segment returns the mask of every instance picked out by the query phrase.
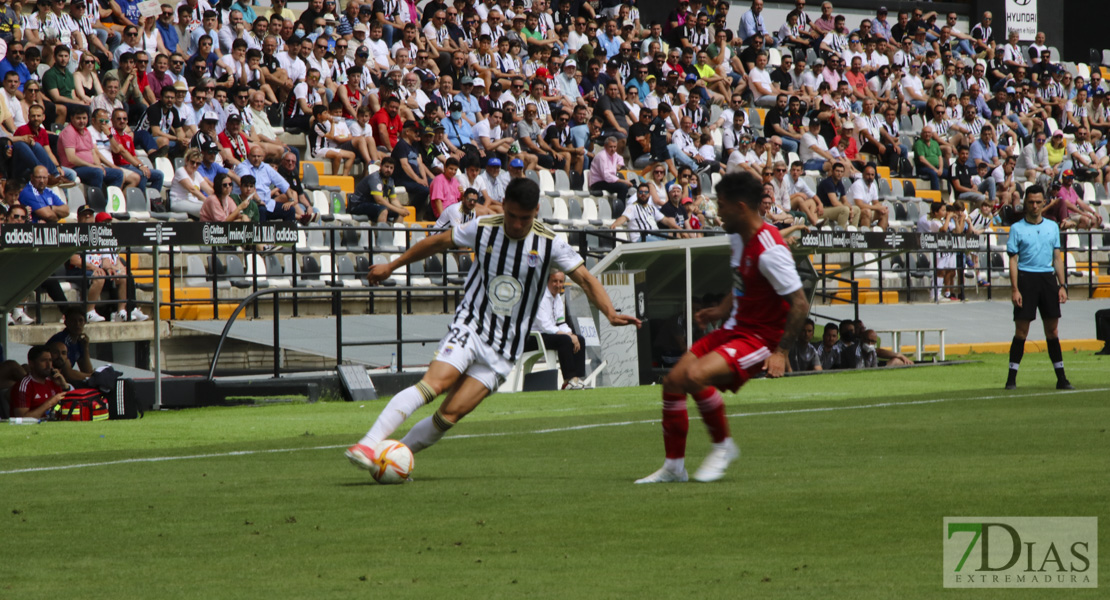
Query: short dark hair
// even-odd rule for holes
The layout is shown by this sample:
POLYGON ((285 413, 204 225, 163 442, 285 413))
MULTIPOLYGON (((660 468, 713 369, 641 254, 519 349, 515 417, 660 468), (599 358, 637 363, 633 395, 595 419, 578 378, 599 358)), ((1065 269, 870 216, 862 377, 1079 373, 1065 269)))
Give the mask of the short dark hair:
POLYGON ((504 195, 504 203, 513 202, 521 208, 525 210, 534 210, 538 205, 540 190, 538 184, 530 179, 526 178, 517 178, 510 181, 506 188, 504 195))
POLYGON ((1034 184, 1029 187, 1025 190, 1025 196, 1027 197, 1031 194, 1040 194, 1043 196, 1045 195, 1045 191, 1042 185, 1038 184, 1034 184))
POLYGON ((718 199, 742 202, 754 211, 759 208, 763 194, 763 182, 747 171, 725 175, 715 187, 718 199))
POLYGON ((45 345, 34 345, 28 350, 27 359, 29 364, 32 363, 42 355, 51 353, 50 349, 45 345))
POLYGON ((241 177, 240 184, 240 188, 245 187, 256 187, 256 178, 252 175, 245 175, 241 177))
POLYGON ((390 156, 385 156, 381 161, 380 166, 384 166, 384 165, 388 164, 395 167, 397 162, 390 156))

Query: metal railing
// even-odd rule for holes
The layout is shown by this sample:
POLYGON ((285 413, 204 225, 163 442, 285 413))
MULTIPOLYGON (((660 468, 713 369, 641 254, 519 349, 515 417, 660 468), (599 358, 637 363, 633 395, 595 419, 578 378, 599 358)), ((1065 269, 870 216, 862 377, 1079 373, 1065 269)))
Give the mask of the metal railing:
POLYGON ((258 290, 242 300, 225 323, 214 353, 207 376, 208 381, 214 379, 218 362, 225 342, 234 324, 247 306, 268 295, 272 297, 273 311, 272 371, 275 378, 281 376, 281 304, 279 299, 282 294, 330 295, 335 321, 336 367, 341 366, 344 361, 343 349, 347 347, 395 345, 396 365, 399 369, 403 365, 404 353, 404 344, 425 343, 438 343, 441 338, 405 338, 403 334, 403 313, 401 309, 404 294, 416 291, 441 291, 454 294, 457 303, 462 286, 444 286, 422 287, 399 286, 390 288, 364 288, 330 287, 299 290, 288 288, 279 288, 258 290), (341 292, 344 296, 386 294, 394 295, 396 305, 395 338, 382 340, 345 340, 343 336, 344 328, 344 316, 340 302, 341 292))

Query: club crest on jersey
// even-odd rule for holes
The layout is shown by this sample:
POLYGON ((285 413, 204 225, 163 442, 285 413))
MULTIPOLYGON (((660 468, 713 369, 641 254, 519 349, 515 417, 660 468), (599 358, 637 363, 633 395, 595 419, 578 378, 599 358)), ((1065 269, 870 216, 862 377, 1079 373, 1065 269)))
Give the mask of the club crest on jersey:
POLYGON ((499 316, 510 316, 514 308, 520 301, 523 295, 523 286, 516 278, 504 275, 500 275, 492 279, 489 285, 488 296, 492 311, 499 316))
POLYGON ((533 250, 528 253, 526 257, 527 263, 530 268, 534 268, 540 265, 540 258, 539 254, 537 250, 533 250))

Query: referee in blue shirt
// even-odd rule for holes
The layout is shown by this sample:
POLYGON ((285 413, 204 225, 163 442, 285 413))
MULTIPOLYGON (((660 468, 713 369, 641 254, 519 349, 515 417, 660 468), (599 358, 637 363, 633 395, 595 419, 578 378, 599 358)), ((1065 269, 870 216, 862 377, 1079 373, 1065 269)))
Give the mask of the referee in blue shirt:
POLYGON ((1015 389, 1017 372, 1024 352, 1024 346, 1031 322, 1035 319, 1038 308, 1042 319, 1048 352, 1057 376, 1057 389, 1074 389, 1065 376, 1057 326, 1061 314, 1060 305, 1067 301, 1067 289, 1060 243, 1060 233, 1057 223, 1043 218, 1042 213, 1045 203, 1044 189, 1039 185, 1033 185, 1026 190, 1024 206, 1024 219, 1013 224, 1010 229, 1007 246, 1015 326, 1015 334, 1011 344, 1009 370, 1005 389, 1015 389))

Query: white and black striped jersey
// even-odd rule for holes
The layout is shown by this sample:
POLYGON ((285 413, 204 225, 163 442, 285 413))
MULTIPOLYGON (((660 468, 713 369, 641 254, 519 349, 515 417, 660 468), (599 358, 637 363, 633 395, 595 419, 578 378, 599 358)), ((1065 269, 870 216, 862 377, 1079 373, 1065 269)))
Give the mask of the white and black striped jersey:
MULTIPOLYGON (((621 216, 626 217, 628 221, 627 227, 631 230, 639 230, 646 231, 658 229, 658 224, 666 217, 654 203, 648 202, 642 204, 638 202, 633 202, 627 206, 621 216)), ((640 242, 646 234, 636 231, 628 233, 632 242, 640 242)))
POLYGON ((583 259, 567 242, 557 238, 552 230, 537 220, 523 240, 513 240, 504 231, 504 215, 495 215, 472 220, 452 228, 453 241, 457 246, 473 248, 475 257, 464 286, 464 294, 452 325, 468 327, 496 352, 508 360, 514 361, 519 357, 546 287, 549 269, 556 268, 569 273, 583 264, 583 259))

